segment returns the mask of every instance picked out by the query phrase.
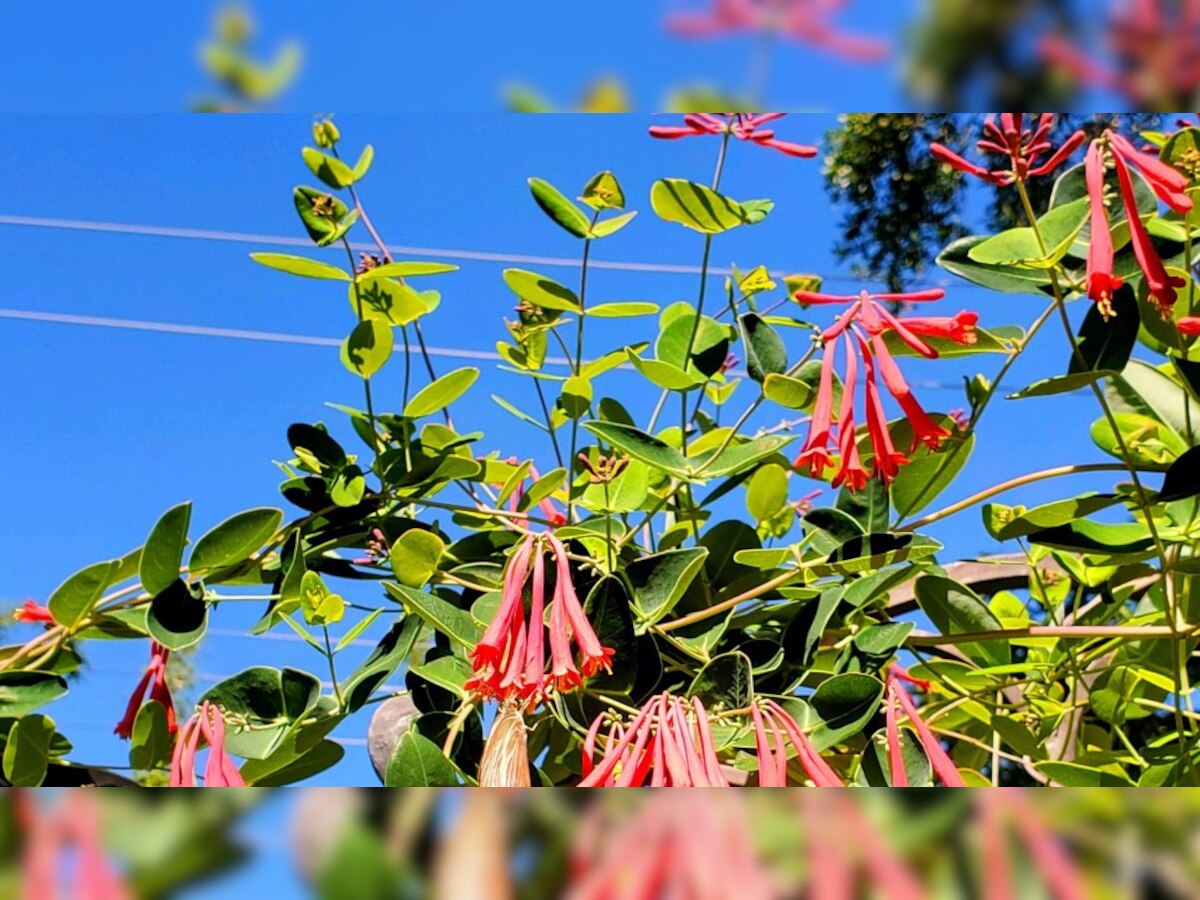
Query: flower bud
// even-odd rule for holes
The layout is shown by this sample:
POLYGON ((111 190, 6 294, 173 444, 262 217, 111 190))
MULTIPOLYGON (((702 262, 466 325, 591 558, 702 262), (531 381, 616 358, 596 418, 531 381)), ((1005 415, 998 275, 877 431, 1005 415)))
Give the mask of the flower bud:
POLYGON ((313 124, 312 129, 313 138, 319 147, 326 148, 332 148, 340 139, 340 131, 331 119, 324 119, 313 124))

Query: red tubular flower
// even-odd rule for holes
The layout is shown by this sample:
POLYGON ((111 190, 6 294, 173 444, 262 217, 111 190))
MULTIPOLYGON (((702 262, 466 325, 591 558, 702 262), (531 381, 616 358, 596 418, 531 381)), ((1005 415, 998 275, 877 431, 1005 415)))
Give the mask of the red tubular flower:
POLYGON ((1117 175, 1121 195, 1130 229, 1130 238, 1135 257, 1142 271, 1151 298, 1165 319, 1169 317, 1177 297, 1176 289, 1187 283, 1182 277, 1169 276, 1161 259, 1154 247, 1139 214, 1130 173, 1121 153, 1115 152, 1112 156, 1117 175))
POLYGON ((894 787, 908 787, 907 773, 904 767, 897 716, 902 712, 915 730, 936 775, 946 787, 966 787, 962 776, 937 738, 920 717, 917 708, 902 682, 910 683, 927 690, 928 683, 912 678, 901 666, 893 665, 886 680, 886 707, 885 712, 892 783, 894 787))
POLYGON ((651 126, 649 132, 651 136, 662 139, 677 139, 686 137, 725 134, 727 133, 740 140, 771 148, 790 156, 801 158, 816 157, 818 148, 777 139, 774 130, 761 128, 767 123, 783 117, 785 113, 760 113, 756 114, 726 113, 719 116, 706 113, 694 113, 684 116, 684 126, 651 126))
POLYGON ((593 722, 583 746, 581 787, 727 787, 728 783, 722 772, 716 754, 707 712, 698 697, 689 704, 665 692, 650 698, 627 728, 617 721, 610 725, 603 756, 597 762, 594 757, 596 743, 605 718, 603 714, 593 722))
POLYGON ((204 787, 245 787, 244 779, 225 750, 225 723, 223 712, 216 706, 205 700, 195 715, 185 723, 178 734, 171 765, 169 787, 196 787, 195 758, 201 747, 201 741, 207 744, 209 751, 204 774, 204 787))
POLYGON ((1178 331, 1185 336, 1200 336, 1200 316, 1188 316, 1178 318, 1175 323, 1178 331))
POLYGON ((971 162, 939 143, 930 143, 930 152, 935 158, 957 170, 999 186, 1004 186, 1049 174, 1062 165, 1086 140, 1085 132, 1076 131, 1042 163, 1041 156, 1054 149, 1048 138, 1056 117, 1051 113, 1042 113, 1033 129, 1024 126, 1024 115, 1020 113, 1001 113, 999 126, 992 115, 987 116, 984 125, 984 136, 977 144, 977 149, 982 152, 1007 157, 1006 168, 989 169, 971 162))
POLYGON ((844 787, 843 782, 820 755, 793 717, 779 704, 772 700, 766 700, 760 710, 757 704, 752 707, 751 714, 755 729, 759 770, 759 784, 763 787, 786 787, 788 755, 783 736, 791 743, 805 776, 817 787, 844 787), (768 744, 767 729, 771 731, 774 741, 774 749, 768 744))
POLYGON ((48 607, 38 604, 34 599, 27 599, 12 615, 14 620, 19 622, 53 624, 54 620, 48 607))
POLYGON ((1101 313, 1106 319, 1113 314, 1112 299, 1114 292, 1123 285, 1123 279, 1113 274, 1113 247, 1104 192, 1104 164, 1100 144, 1094 141, 1088 150, 1085 162, 1085 175, 1090 208, 1090 237, 1086 273, 1088 296, 1098 304, 1101 313))
POLYGON ((1137 168, 1151 186, 1157 196, 1173 210, 1180 213, 1190 212, 1194 205, 1186 191, 1190 183, 1186 177, 1153 155, 1139 151, 1123 136, 1116 132, 1110 130, 1107 134, 1115 155, 1137 168))
POLYGON ((527 535, 518 547, 506 570, 499 609, 471 654, 473 674, 464 687, 480 696, 535 704, 545 698, 549 690, 567 691, 582 684, 582 680, 602 670, 611 671, 613 649, 603 647, 586 617, 573 584, 566 547, 550 533, 541 536, 527 535), (549 641, 552 671, 546 673, 544 620, 546 603, 544 540, 555 560, 555 583, 550 614, 549 641), (525 613, 524 592, 532 561, 531 601, 529 615, 525 613), (572 640, 579 651, 578 666, 572 648, 572 640))
POLYGON ((883 300, 900 303, 931 302, 942 298, 945 291, 934 289, 917 292, 871 295, 864 291, 856 296, 831 295, 799 290, 794 297, 803 305, 848 304, 848 308, 820 335, 825 344, 817 395, 806 442, 794 463, 796 469, 807 467, 810 474, 817 478, 831 462, 830 449, 833 420, 833 375, 838 337, 844 337, 847 355, 841 404, 837 414, 839 466, 831 485, 838 487, 845 483, 851 491, 861 490, 873 475, 888 484, 921 442, 934 449, 951 433, 934 422, 916 401, 881 337, 890 330, 914 351, 930 359, 939 356, 921 337, 938 337, 966 345, 976 342, 977 314, 965 310, 952 317, 918 317, 899 319, 877 301, 883 300), (908 452, 897 451, 890 436, 878 386, 879 376, 903 410, 914 431, 914 444, 908 452), (872 446, 874 461, 871 473, 863 465, 857 446, 855 407, 859 359, 863 366, 867 432, 872 446))
POLYGON ((151 660, 130 697, 124 716, 113 731, 121 738, 127 740, 131 737, 135 720, 148 688, 150 701, 159 703, 166 712, 169 734, 175 734, 178 730, 173 701, 166 678, 166 669, 170 651, 152 639, 151 644, 151 660))

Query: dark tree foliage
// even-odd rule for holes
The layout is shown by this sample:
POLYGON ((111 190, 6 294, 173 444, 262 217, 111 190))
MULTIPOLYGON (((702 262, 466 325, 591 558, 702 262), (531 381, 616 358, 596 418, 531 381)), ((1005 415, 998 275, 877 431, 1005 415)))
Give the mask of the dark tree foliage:
POLYGON ((850 260, 856 274, 885 283, 892 292, 901 290, 927 269, 941 247, 966 233, 959 219, 959 175, 938 162, 927 152, 929 143, 936 141, 961 150, 965 141, 956 117, 943 114, 848 114, 841 117, 842 126, 827 133, 828 149, 825 165, 827 192, 843 212, 834 252, 840 260, 850 260))

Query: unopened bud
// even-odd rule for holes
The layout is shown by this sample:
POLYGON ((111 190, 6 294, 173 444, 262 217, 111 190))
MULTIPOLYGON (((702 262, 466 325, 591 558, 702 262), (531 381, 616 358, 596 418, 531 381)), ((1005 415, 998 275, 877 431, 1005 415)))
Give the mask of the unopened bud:
POLYGON ((333 148, 340 139, 340 131, 331 119, 325 119, 313 124, 312 131, 313 138, 319 147, 326 148, 333 148))

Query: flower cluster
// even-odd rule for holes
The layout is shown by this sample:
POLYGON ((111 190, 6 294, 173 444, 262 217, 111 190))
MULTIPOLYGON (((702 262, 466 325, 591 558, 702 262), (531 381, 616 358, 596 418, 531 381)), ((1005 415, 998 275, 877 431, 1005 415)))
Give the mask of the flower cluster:
POLYGON ((761 126, 783 117, 786 113, 760 113, 756 114, 728 113, 717 115, 706 113, 692 113, 684 116, 684 126, 651 126, 649 132, 652 137, 663 139, 676 139, 696 136, 729 134, 736 139, 771 148, 790 156, 802 158, 813 158, 819 153, 816 147, 778 140, 773 129, 766 129, 761 126))
POLYGON ((682 37, 707 37, 740 32, 765 32, 779 35, 788 39, 812 44, 849 59, 860 61, 874 61, 884 58, 888 52, 887 42, 852 35, 839 31, 829 20, 831 11, 842 3, 828 0, 713 0, 712 7, 700 13, 678 13, 669 17, 667 23, 669 30, 682 37))
POLYGON ((1001 113, 999 126, 991 114, 985 119, 984 128, 985 135, 977 144, 977 149, 982 153, 998 155, 1007 158, 1007 167, 991 169, 972 163, 940 143, 931 143, 930 150, 934 157, 957 170, 974 176, 995 185, 1004 186, 1049 174, 1055 170, 1086 141, 1084 131, 1076 131, 1044 162, 1038 163, 1042 156, 1054 148, 1049 139, 1056 117, 1051 113, 1042 113, 1035 128, 1026 127, 1023 113, 1001 113))
POLYGON ((566 900, 609 900, 613 898, 675 898, 742 897, 748 900, 772 900, 784 894, 755 848, 747 804, 739 796, 672 792, 659 792, 646 797, 633 812, 619 816, 618 822, 608 821, 609 809, 598 803, 585 812, 570 851, 571 884, 565 895, 566 900))
POLYGON ((158 642, 151 640, 151 659, 129 700, 124 716, 113 731, 124 740, 130 739, 138 712, 149 688, 149 700, 160 704, 166 712, 169 733, 173 735, 178 731, 173 700, 166 678, 166 671, 170 652, 158 642))
POLYGON ((1122 278, 1113 274, 1113 246, 1109 226, 1108 206, 1110 201, 1105 192, 1105 172, 1110 163, 1116 174, 1121 200, 1129 226, 1130 238, 1136 260, 1143 273, 1150 297, 1164 318, 1169 318, 1177 297, 1176 290, 1187 282, 1182 278, 1170 276, 1152 243, 1138 210, 1130 168, 1135 167, 1147 181, 1156 195, 1174 211, 1182 213, 1192 210, 1193 202, 1186 192, 1188 181, 1184 176, 1156 157, 1138 150, 1122 135, 1110 130, 1090 144, 1085 163, 1086 181, 1090 207, 1091 235, 1086 273, 1088 296, 1094 300, 1106 317, 1112 314, 1112 294, 1122 283, 1122 278))
POLYGON ((574 587, 566 547, 551 533, 540 535, 528 534, 517 547, 506 569, 499 608, 471 655, 474 674, 465 687, 481 696, 536 704, 552 690, 567 691, 579 686, 584 678, 610 668, 614 650, 603 647, 587 619, 574 587), (554 587, 549 622, 550 672, 546 673, 546 579, 545 549, 548 545, 554 565, 554 587), (525 586, 530 581, 530 609, 526 615, 525 586), (578 667, 570 646, 573 640, 580 654, 578 667))
POLYGON ((793 717, 780 704, 768 700, 762 706, 752 705, 751 712, 754 727, 758 762, 758 779, 760 787, 787 787, 788 743, 794 748, 801 766, 807 778, 817 787, 843 787, 844 783, 823 759, 793 717))
POLYGON ((607 716, 600 715, 593 722, 583 744, 581 787, 727 787, 728 783, 717 759, 709 717, 701 700, 694 696, 689 703, 665 692, 651 698, 627 726, 616 720, 610 722, 606 736, 604 753, 598 762, 594 759, 597 740, 607 716))
POLYGON ((225 721, 221 709, 205 700, 195 715, 184 724, 178 735, 171 764, 169 787, 196 787, 195 759, 203 740, 209 747, 204 776, 203 787, 244 787, 245 783, 239 771, 225 750, 225 721))
POLYGON ((977 314, 965 310, 952 317, 897 317, 878 301, 925 302, 941 299, 945 291, 929 290, 909 293, 848 296, 837 296, 805 291, 796 291, 795 298, 805 304, 849 304, 847 309, 821 334, 824 350, 817 396, 807 440, 794 464, 796 468, 807 466, 810 474, 817 478, 832 464, 831 447, 836 446, 840 461, 832 486, 847 485, 850 490, 861 490, 873 475, 888 484, 920 443, 934 449, 951 433, 933 420, 917 402, 883 338, 889 330, 920 355, 933 359, 939 355, 922 337, 938 337, 968 346, 976 341, 977 314), (879 378, 901 408, 913 430, 913 444, 906 452, 893 445, 878 386, 879 378), (860 457, 856 432, 856 399, 860 360, 863 368, 866 425, 873 453, 873 471, 868 472, 860 457), (839 410, 834 418, 834 373, 838 344, 843 343, 847 357, 839 410), (835 445, 832 430, 836 423, 838 431, 835 445))
POLYGON ((962 776, 927 724, 920 718, 917 708, 903 683, 910 683, 925 691, 930 690, 928 682, 913 678, 900 666, 892 665, 886 682, 885 717, 892 787, 908 787, 907 772, 904 765, 899 722, 899 715, 905 715, 915 731, 936 775, 945 787, 966 787, 962 776))

